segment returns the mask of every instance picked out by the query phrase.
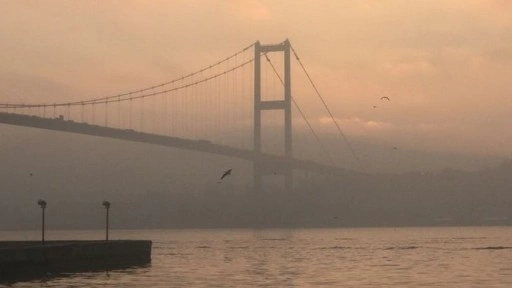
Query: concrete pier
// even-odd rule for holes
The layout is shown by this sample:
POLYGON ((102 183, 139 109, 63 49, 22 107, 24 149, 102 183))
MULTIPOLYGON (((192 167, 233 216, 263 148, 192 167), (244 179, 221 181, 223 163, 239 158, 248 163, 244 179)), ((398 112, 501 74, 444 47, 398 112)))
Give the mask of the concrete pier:
POLYGON ((28 278, 34 278, 68 272, 80 272, 127 268, 132 266, 148 264, 151 260, 151 252, 152 242, 147 240, 127 240, 103 241, 46 241, 44 245, 39 241, 0 241, 0 282, 9 281, 13 279, 28 278))

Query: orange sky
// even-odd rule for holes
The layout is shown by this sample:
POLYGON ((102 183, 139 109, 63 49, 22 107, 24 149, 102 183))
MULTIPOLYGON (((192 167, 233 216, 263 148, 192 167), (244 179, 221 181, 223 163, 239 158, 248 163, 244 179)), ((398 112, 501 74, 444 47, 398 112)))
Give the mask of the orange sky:
MULTIPOLYGON (((162 82, 193 71, 229 55, 257 40, 263 43, 274 43, 289 38, 309 70, 342 127, 350 137, 364 137, 421 150, 456 151, 488 155, 511 156, 512 138, 512 42, 512 1, 503 0, 427 1, 392 0, 388 1, 300 1, 296 0, 278 1, 140 1, 120 0, 116 1, 2 1, 0 18, 0 102, 54 101, 60 99, 113 94, 162 82), (393 99, 385 107, 373 108, 382 95, 393 99)), ((329 123, 318 113, 314 124, 329 123)))

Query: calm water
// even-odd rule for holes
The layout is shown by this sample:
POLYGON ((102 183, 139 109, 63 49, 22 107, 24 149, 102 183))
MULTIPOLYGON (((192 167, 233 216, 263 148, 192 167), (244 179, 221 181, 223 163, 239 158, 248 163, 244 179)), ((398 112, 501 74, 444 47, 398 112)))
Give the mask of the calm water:
MULTIPOLYGON (((470 227, 466 228, 400 228, 272 230, 165 230, 111 231, 111 239, 153 239, 152 264, 146 267, 104 272, 72 274, 61 277, 35 281, 14 283, 10 287, 259 287, 312 287, 316 286, 335 287, 512 287, 512 227, 470 227)), ((103 231, 48 231, 47 239, 102 239, 103 231)), ((39 231, 28 232, 0 232, 0 240, 38 240, 39 231)))

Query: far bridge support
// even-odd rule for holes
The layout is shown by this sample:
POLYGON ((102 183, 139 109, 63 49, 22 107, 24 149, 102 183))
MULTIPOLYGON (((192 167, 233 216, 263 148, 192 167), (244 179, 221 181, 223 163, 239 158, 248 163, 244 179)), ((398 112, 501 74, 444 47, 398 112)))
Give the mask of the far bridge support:
POLYGON ((253 147, 255 156, 253 169, 254 177, 254 188, 256 192, 260 192, 262 188, 263 176, 271 174, 280 174, 285 176, 285 190, 288 192, 292 190, 293 180, 292 155, 292 128, 291 105, 291 84, 290 61, 290 44, 287 39, 283 42, 278 44, 268 45, 261 45, 259 41, 255 43, 254 49, 255 53, 254 62, 254 143, 253 147), (284 141, 285 163, 279 167, 269 167, 268 162, 265 166, 264 159, 260 156, 262 155, 261 142, 261 116, 263 110, 284 110, 284 141), (261 59, 262 53, 268 53, 271 52, 284 52, 284 100, 261 101, 261 59))

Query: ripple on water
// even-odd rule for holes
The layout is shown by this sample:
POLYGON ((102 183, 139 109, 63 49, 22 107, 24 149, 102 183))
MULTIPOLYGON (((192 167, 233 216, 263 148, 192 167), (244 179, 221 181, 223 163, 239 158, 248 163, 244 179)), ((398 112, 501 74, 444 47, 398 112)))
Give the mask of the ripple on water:
POLYGON ((410 250, 422 248, 423 247, 417 246, 395 246, 391 247, 387 247, 383 249, 385 250, 410 250))
POLYGON ((488 246, 484 247, 478 247, 472 248, 475 250, 503 250, 512 249, 512 247, 506 246, 488 246))
POLYGON ((352 249, 352 247, 344 246, 331 246, 327 247, 320 247, 316 249, 323 250, 339 250, 352 249))

